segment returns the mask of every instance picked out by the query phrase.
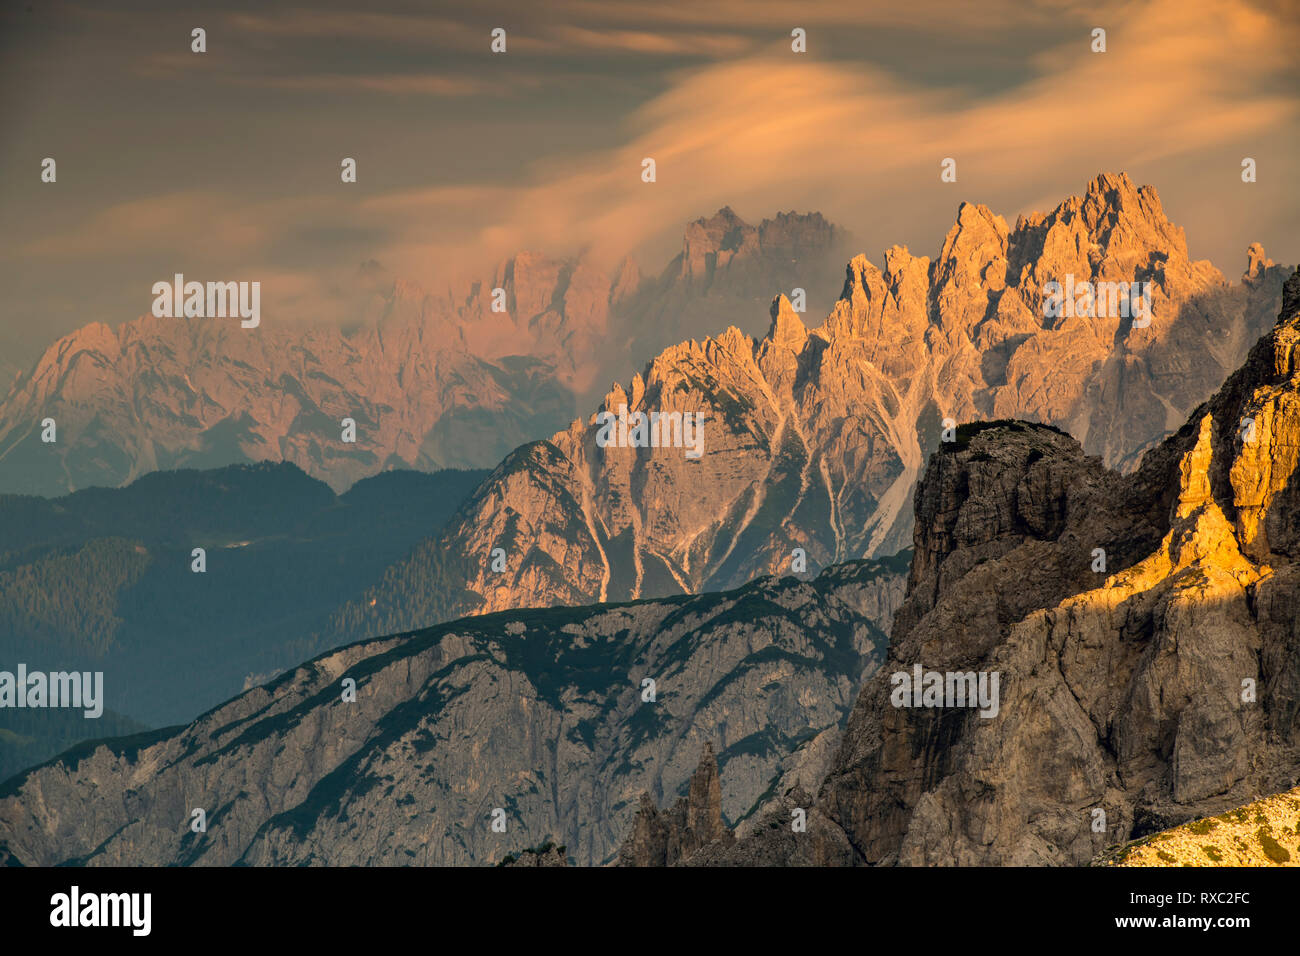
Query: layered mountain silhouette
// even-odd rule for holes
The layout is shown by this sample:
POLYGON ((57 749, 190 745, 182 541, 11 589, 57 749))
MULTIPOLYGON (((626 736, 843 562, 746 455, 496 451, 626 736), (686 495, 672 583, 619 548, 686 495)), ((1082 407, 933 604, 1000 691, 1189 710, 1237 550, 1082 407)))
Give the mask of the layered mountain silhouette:
MULTIPOLYGON (((385 634, 326 653, 178 728, 80 746, 0 787, 0 863, 493 863, 525 847, 561 844, 575 863, 1087 863, 1107 848, 1292 787, 1300 780, 1300 686, 1294 630, 1299 401, 1300 283, 1251 247, 1243 281, 1230 287, 1210 265, 1188 261, 1181 231, 1166 222, 1153 189, 1104 175, 1049 214, 1023 217, 1013 230, 985 208, 964 204, 936 262, 890 249, 883 272, 855 257, 828 320, 811 330, 779 295, 765 337, 734 330, 671 347, 601 402, 601 411, 704 414, 703 449, 601 447, 597 415, 511 452, 454 512, 320 629, 280 629, 314 651, 358 635, 385 634), (893 707, 891 676, 910 670, 1000 673, 1001 707, 987 719, 969 709, 893 707), (1042 306, 1048 282, 1151 282, 1151 324, 1119 316, 1056 317, 1042 306), (208 833, 188 829, 193 807, 207 810, 208 833), (807 833, 788 826, 794 809, 807 813, 807 833), (497 808, 509 822, 506 835, 489 827, 497 808), (913 556, 883 558, 913 541, 913 556)), ((723 212, 700 231, 708 252, 697 269, 688 244, 672 281, 712 276, 753 238, 723 212)), ((48 551, 64 531, 57 503, 33 540, 48 551)), ((92 603, 112 634, 112 596, 92 603)))
POLYGON ((939 446, 946 422, 1013 417, 1056 425, 1079 437, 1085 451, 1126 470, 1217 388, 1275 317, 1285 271, 1252 245, 1242 282, 1230 286, 1211 264, 1189 260, 1183 231, 1167 221, 1153 187, 1137 187, 1124 175, 1102 175, 1050 213, 1022 217, 1013 229, 985 207, 964 203, 934 262, 897 247, 886 252, 883 272, 861 255, 849 262, 841 295, 825 322, 809 330, 784 296, 776 297, 767 334, 756 339, 733 327, 716 337, 674 345, 604 397, 601 412, 704 415, 702 454, 692 458, 683 447, 599 447, 602 421, 594 414, 545 440, 522 446, 508 455, 451 522, 337 617, 336 633, 375 635, 503 608, 612 601, 731 588, 762 574, 790 572, 799 548, 810 572, 846 559, 894 554, 912 540, 912 493, 927 456, 939 446), (1149 325, 1117 314, 1052 316, 1043 290, 1053 281, 1151 283, 1149 325))
MULTIPOLYGON (((1291 852, 1279 843, 1277 810, 1295 809, 1291 791, 1300 780, 1300 657, 1295 619, 1300 600, 1300 277, 1288 279, 1280 320, 1218 392, 1127 476, 1106 468, 1068 436, 1043 426, 1016 422, 969 427, 931 458, 916 497, 916 547, 904 603, 896 616, 886 662, 860 693, 828 775, 792 786, 747 836, 712 841, 679 861, 690 864, 1086 864, 1111 847, 1193 821, 1184 831, 1208 833, 1213 823, 1259 814, 1254 841, 1236 848, 1246 855, 1291 852), (895 675, 923 672, 1000 674, 1000 708, 991 718, 963 706, 903 706, 893 696, 895 675), (1263 794, 1284 794, 1278 800, 1237 812, 1263 794), (806 812, 806 832, 790 827, 796 809, 806 812)), ((1146 841, 1158 853, 1168 837, 1146 841)))
MULTIPOLYGON (((89 489, 54 499, 0 494, 0 668, 11 672, 19 661, 34 671, 103 671, 109 708, 151 727, 184 722, 236 693, 328 648, 311 640, 339 601, 359 596, 364 582, 410 550, 428 526, 442 524, 483 476, 483 471, 388 472, 360 482, 341 496, 289 463, 263 464, 150 474, 121 489, 89 489), (205 549, 203 574, 194 572, 194 548, 205 549)), ((9 730, 17 739, 0 738, 0 767, 17 770, 8 756, 18 751, 33 763, 53 755, 80 724, 78 739, 113 734, 105 719, 65 721, 53 711, 34 712, 0 707, 0 731, 9 730)))
POLYGON ((155 470, 213 467, 259 461, 289 461, 339 491, 380 470, 466 468, 494 465, 519 444, 560 428, 604 391, 593 386, 633 371, 628 356, 649 354, 679 339, 726 325, 762 322, 762 307, 774 289, 808 285, 816 301, 840 259, 836 231, 819 215, 784 214, 753 227, 727 209, 687 226, 682 251, 658 277, 643 277, 630 258, 610 273, 585 256, 562 259, 524 251, 502 263, 489 278, 435 293, 407 281, 390 279, 378 263, 367 263, 357 281, 386 288, 376 316, 353 329, 283 327, 269 314, 255 331, 221 319, 138 318, 114 329, 94 323, 53 343, 33 368, 13 381, 0 378, 0 491, 51 496, 92 486, 118 486, 155 470), (42 420, 57 422, 57 442, 41 442, 42 420), (342 442, 342 419, 356 422, 356 442, 342 442))

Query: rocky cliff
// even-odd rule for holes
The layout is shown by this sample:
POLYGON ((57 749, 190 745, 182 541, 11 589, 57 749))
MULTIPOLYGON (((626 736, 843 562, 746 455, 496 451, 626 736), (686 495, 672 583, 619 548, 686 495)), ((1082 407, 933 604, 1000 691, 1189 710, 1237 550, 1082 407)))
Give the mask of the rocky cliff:
POLYGON ((497 866, 506 867, 513 866, 531 868, 554 867, 564 867, 568 865, 568 860, 566 854, 567 847, 544 843, 541 847, 525 849, 516 855, 506 855, 497 866))
MULTIPOLYGON (((1183 232, 1166 219, 1154 189, 1106 174, 1049 213, 1023 217, 1013 229, 985 207, 964 203, 934 262, 897 247, 886 252, 883 271, 860 256, 850 262, 840 298, 823 324, 809 329, 783 295, 774 300, 768 334, 755 339, 737 330, 667 348, 626 385, 614 385, 596 413, 546 441, 524 446, 507 457, 438 538, 428 540, 340 618, 340 627, 375 635, 458 615, 509 608, 617 600, 734 587, 760 574, 788 572, 799 548, 810 571, 856 557, 893 554, 912 540, 912 491, 928 456, 955 422, 1013 417, 1058 425, 1080 438, 1084 451, 1125 470, 1217 388, 1275 316, 1284 272, 1252 246, 1241 283, 1230 287, 1209 263, 1189 260, 1183 232), (685 437, 636 448, 630 427, 622 447, 603 445, 601 413, 703 415, 697 448, 685 437), (1114 304, 1099 290, 1092 308, 1080 297, 1063 317, 1047 306, 1049 283, 1149 283, 1149 316, 1102 314, 1114 304)), ((706 275, 717 252, 696 254, 689 234, 684 274, 706 275)), ((727 223, 701 225, 698 243, 715 250, 727 223)), ((752 233, 735 234, 741 250, 758 241, 752 233)))
POLYGON ((811 580, 765 579, 728 593, 587 608, 517 611, 468 619, 414 634, 355 644, 324 655, 209 712, 186 727, 80 747, 0 787, 0 863, 109 865, 230 864, 404 865, 498 862, 521 847, 563 843, 568 858, 582 866, 612 861, 646 791, 658 802, 685 794, 693 807, 704 798, 713 817, 689 821, 701 840, 711 837, 723 814, 731 822, 758 811, 789 771, 829 748, 865 675, 878 664, 903 584, 900 563, 865 561, 832 568, 811 580), (717 765, 705 789, 689 783, 704 742, 717 743, 717 765), (205 810, 205 831, 192 829, 195 809, 205 810))
POLYGON ((916 495, 916 551, 885 664, 860 693, 830 772, 808 804, 809 830, 797 836, 782 822, 730 847, 706 847, 690 859, 695 863, 1085 864, 1105 848, 1292 788, 1300 779, 1300 490, 1300 271, 1286 283, 1281 318, 1218 392, 1127 476, 1108 469, 1063 432, 1017 422, 966 427, 931 459, 916 495), (962 704, 960 698, 896 696, 901 678, 918 673, 999 675, 1000 698, 991 715, 962 704))
POLYGON ((661 812, 648 792, 643 793, 630 835, 619 850, 619 866, 670 866, 693 855, 704 846, 716 843, 725 845, 733 839, 731 831, 724 825, 722 816, 718 765, 711 744, 707 744, 701 760, 690 780, 687 793, 666 811, 661 812))

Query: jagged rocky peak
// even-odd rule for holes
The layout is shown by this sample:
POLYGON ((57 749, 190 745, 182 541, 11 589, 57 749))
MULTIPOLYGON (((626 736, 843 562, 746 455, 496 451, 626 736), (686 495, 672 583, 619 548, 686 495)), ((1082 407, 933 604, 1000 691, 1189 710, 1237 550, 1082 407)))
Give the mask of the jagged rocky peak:
POLYGON ((947 235, 935 263, 934 284, 938 287, 949 285, 983 285, 990 291, 999 291, 1005 283, 1006 256, 1009 233, 1005 220, 982 204, 962 202, 959 206, 955 223, 947 235))
POLYGON ((535 848, 528 848, 515 855, 508 855, 497 865, 503 867, 565 867, 569 865, 565 846, 548 843, 535 848))
POLYGON ((703 847, 716 842, 730 843, 734 836, 722 821, 718 765, 711 743, 706 743, 698 766, 689 783, 687 795, 679 798, 671 808, 660 811, 648 792, 643 792, 631 833, 619 851, 619 864, 623 866, 671 866, 693 855, 703 847))
POLYGON ((758 227, 760 247, 769 255, 776 257, 787 256, 795 260, 818 250, 830 247, 837 236, 837 228, 818 212, 803 214, 790 211, 780 213, 773 218, 763 220, 758 227))
MULTIPOLYGON (((1154 281, 1164 298, 1185 297, 1193 291, 1187 285, 1222 284, 1222 275, 1208 263, 1190 263, 1183 229, 1169 222, 1153 186, 1135 186, 1126 173, 1098 175, 1089 185, 1084 195, 1067 198, 1051 212, 1022 215, 1011 230, 1004 219, 982 204, 963 202, 932 266, 896 247, 886 252, 886 268, 883 274, 862 255, 849 262, 841 298, 851 303, 853 315, 888 306, 872 304, 882 296, 897 300, 902 278, 920 262, 930 266, 922 281, 929 322, 942 330, 950 347, 977 335, 992 322, 1023 333, 1057 325, 1044 315, 1042 286, 1070 275, 1073 281, 1154 281)), ((860 334, 861 324, 839 321, 835 329, 860 334)))
MULTIPOLYGON (((775 218, 762 220, 758 226, 751 225, 741 218, 727 205, 712 216, 696 220, 686 226, 678 276, 684 280, 708 280, 737 261, 763 259, 797 261, 808 256, 815 256, 830 248, 836 237, 836 228, 818 213, 801 214, 792 211, 778 214, 775 218)), ((771 290, 755 290, 761 294, 771 290)))
POLYGON ((1247 266, 1242 276, 1243 283, 1254 284, 1267 277, 1270 272, 1275 270, 1276 265, 1272 259, 1268 258, 1261 243, 1255 242, 1248 247, 1247 254, 1247 266))
POLYGON ((6 491, 52 495, 88 485, 120 485, 154 469, 287 459, 340 490, 387 467, 488 467, 520 444, 550 434, 602 395, 601 384, 675 342, 740 323, 752 332, 772 291, 805 282, 815 298, 836 231, 818 214, 785 213, 752 227, 726 209, 685 229, 684 252, 653 278, 645 277, 630 256, 611 264, 589 251, 563 257, 525 250, 478 274, 452 278, 433 288, 391 274, 374 259, 360 264, 350 293, 358 297, 358 314, 344 328, 289 326, 277 321, 266 301, 266 320, 253 332, 221 320, 139 317, 112 329, 100 322, 86 326, 52 344, 28 373, 0 380, 0 474, 6 491), (48 416, 57 419, 61 441, 44 445, 32 428, 48 416), (342 444, 333 425, 347 416, 358 423, 355 443, 342 444))
POLYGON ((1185 234, 1181 228, 1171 223, 1166 216, 1156 189, 1153 185, 1135 186, 1126 173, 1101 174, 1091 182, 1081 204, 1081 213, 1090 235, 1095 236, 1106 254, 1112 255, 1119 250, 1152 242, 1162 246, 1172 256, 1185 260, 1187 256, 1185 234))
POLYGON ((711 217, 698 219, 687 225, 684 236, 682 271, 683 277, 703 275, 711 271, 712 264, 708 262, 708 257, 721 254, 728 257, 743 249, 751 253, 757 250, 757 231, 746 223, 728 206, 722 208, 711 217))
POLYGON ((771 309, 771 325, 766 339, 775 345, 796 353, 802 351, 808 332, 803 322, 794 311, 788 298, 783 294, 778 294, 773 301, 771 309))

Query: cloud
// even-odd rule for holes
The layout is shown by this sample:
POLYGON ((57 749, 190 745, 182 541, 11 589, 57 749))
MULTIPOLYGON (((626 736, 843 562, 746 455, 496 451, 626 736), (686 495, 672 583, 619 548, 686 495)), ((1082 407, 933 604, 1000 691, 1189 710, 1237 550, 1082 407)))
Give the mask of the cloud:
POLYGON ((117 249, 131 254, 157 252, 193 244, 197 237, 216 248, 224 247, 257 251, 269 238, 265 228, 260 227, 220 195, 195 191, 168 194, 119 202, 99 211, 68 230, 28 242, 22 248, 24 255, 39 259, 71 259, 100 256, 117 249))
POLYGON ((487 83, 472 77, 442 74, 420 73, 376 74, 347 74, 335 73, 280 76, 268 75, 230 77, 234 81, 246 85, 257 86, 304 92, 367 92, 394 95, 421 95, 443 97, 452 97, 488 94, 505 94, 515 90, 521 81, 487 83))
MULTIPOLYGON (((954 78, 951 86, 917 85, 870 63, 793 55, 784 34, 744 56, 671 73, 662 92, 631 112, 602 148, 561 155, 541 146, 522 176, 472 178, 472 170, 450 185, 385 191, 368 164, 365 184, 273 199, 192 191, 122 203, 86 217, 77 227, 32 240, 14 233, 4 242, 10 262, 108 261, 117 256, 193 264, 226 279, 273 273, 284 280, 286 311, 346 322, 353 298, 338 291, 366 258, 378 259, 389 273, 438 286, 447 275, 484 274, 505 256, 526 248, 561 254, 587 248, 610 264, 628 250, 640 250, 647 266, 657 268, 680 242, 682 224, 728 203, 750 219, 788 208, 817 209, 863 238, 873 259, 886 244, 910 241, 919 254, 934 253, 961 200, 985 202, 1004 215, 1051 207, 1101 171, 1123 171, 1158 187, 1170 214, 1194 237, 1205 236, 1217 264, 1229 273, 1247 243, 1272 230, 1289 241, 1296 212, 1297 88, 1285 12, 1231 0, 1158 0, 1107 15, 1108 53, 1091 54, 1088 29, 1064 28, 1053 46, 1030 52, 1031 79, 992 95, 976 95, 954 78), (1261 182, 1246 190, 1239 181, 1239 160, 1246 154, 1260 160, 1261 182), (958 160, 958 183, 940 183, 939 164, 947 156, 958 160), (643 157, 656 159, 658 182, 646 184, 639 178, 643 157)), ((459 96, 480 79, 443 70, 418 74, 368 74, 361 85, 391 95, 459 96)), ((649 25, 621 32, 607 21, 632 15, 626 5, 611 5, 604 25, 569 29, 565 44, 600 43, 615 37, 629 49, 655 46, 649 25)), ((712 3, 658 8, 634 3, 653 21, 699 22, 722 15, 712 3)), ((324 91, 352 87, 358 77, 318 73, 282 81, 324 91)), ((511 138, 508 129, 475 133, 516 152, 535 148, 531 140, 511 138)), ((1025 8, 1030 19, 1075 12, 1073 7, 1040 4, 1025 8)), ((358 22, 375 34, 404 26, 381 17, 358 22)), ((774 6, 755 3, 752 22, 778 19, 774 6)), ((810 24, 829 9, 815 3, 799 13, 810 24)), ((454 151, 457 127, 450 125, 443 143, 454 151)), ((1269 245, 1274 259, 1297 253, 1269 245)), ((919 2, 906 17, 930 8, 919 2)))
MULTIPOLYGON (((417 191, 373 201, 369 211, 391 217, 395 243, 378 256, 397 270, 463 262, 467 249, 498 256, 522 247, 569 248, 590 243, 612 255, 679 230, 682 222, 725 203, 767 211, 777 205, 820 209, 852 227, 881 215, 904 216, 908 208, 941 203, 950 217, 961 199, 1016 195, 1024 205, 1043 195, 1063 199, 1063 183, 1076 192, 1100 170, 1138 172, 1192 154, 1237 148, 1280 131, 1295 146, 1296 92, 1270 91, 1274 72, 1290 68, 1274 16, 1244 4, 1209 0, 1196 4, 1166 0, 1143 7, 1109 29, 1107 53, 1092 54, 1085 30, 1034 56, 1037 78, 999 95, 976 98, 958 89, 912 89, 878 68, 797 57, 781 46, 744 59, 680 73, 672 87, 628 118, 624 143, 577 161, 537 161, 531 181, 508 187, 417 191), (958 160, 958 185, 940 184, 938 163, 947 156, 958 160), (657 160, 658 182, 647 185, 639 180, 643 156, 657 160)), ((1236 183, 1236 160, 1228 160, 1224 182, 1236 183)), ((1161 178, 1161 191, 1177 185, 1161 178)))
POLYGON ((541 87, 573 82, 573 76, 556 71, 543 73, 504 69, 485 76, 452 71, 368 72, 319 72, 312 65, 270 64, 245 50, 228 60, 216 58, 197 58, 190 53, 158 52, 133 62, 129 67, 136 76, 152 81, 193 81, 200 75, 204 84, 222 83, 230 86, 304 93, 373 94, 398 97, 421 96, 444 98, 482 96, 512 96, 541 87))
POLYGON ((232 14, 228 22, 233 29, 258 36, 296 42, 324 39, 366 40, 413 46, 425 46, 455 53, 489 52, 490 31, 499 26, 507 30, 509 50, 513 53, 537 54, 614 53, 622 52, 656 55, 696 55, 710 57, 738 54, 753 45, 751 40, 728 30, 687 31, 675 26, 666 31, 622 28, 606 24, 605 15, 578 15, 568 22, 553 9, 544 14, 514 5, 512 9, 482 10, 480 25, 471 26, 462 21, 433 14, 406 14, 350 11, 291 10, 256 14, 232 14))
POLYGON ((230 14, 228 22, 232 28, 245 33, 296 40, 322 38, 374 39, 391 43, 464 42, 483 39, 485 32, 477 31, 454 19, 428 15, 346 10, 328 10, 299 8, 267 12, 230 14))
POLYGON ((933 33, 977 35, 1006 33, 1008 23, 1022 27, 1103 18, 1123 8, 1122 0, 985 0, 979 3, 954 3, 949 0, 911 0, 905 3, 846 3, 841 0, 806 0, 796 5, 784 0, 712 0, 708 4, 687 0, 657 0, 612 4, 605 0, 561 0, 556 6, 548 5, 555 17, 579 21, 719 29, 734 29, 741 25, 786 37, 794 26, 904 28, 933 33))
POLYGON ((555 48, 613 53, 626 53, 656 55, 690 55, 717 57, 736 55, 752 48, 753 43, 749 38, 733 34, 720 33, 656 32, 646 30, 596 29, 567 25, 553 27, 551 34, 555 40, 555 48))

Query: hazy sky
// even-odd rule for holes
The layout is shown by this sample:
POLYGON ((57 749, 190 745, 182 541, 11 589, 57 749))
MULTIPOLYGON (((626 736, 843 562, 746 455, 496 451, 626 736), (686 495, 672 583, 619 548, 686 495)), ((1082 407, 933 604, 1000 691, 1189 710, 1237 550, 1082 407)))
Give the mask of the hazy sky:
POLYGON ((149 311, 152 283, 180 271, 197 280, 261 280, 263 322, 356 321, 364 294, 358 266, 374 258, 390 273, 435 285, 449 276, 486 270, 522 247, 563 255, 586 247, 612 259, 629 250, 655 272, 678 250, 683 223, 728 204, 751 222, 785 209, 817 210, 849 230, 873 262, 894 242, 933 257, 962 200, 983 202, 1007 217, 1053 206, 1101 171, 1122 171, 1157 187, 1169 216, 1186 229, 1192 253, 1239 277, 1248 243, 1259 240, 1280 263, 1300 260, 1298 3, 1201 0, 1096 4, 1020 1, 859 3, 675 0, 433 3, 51 2, 18 0, 0 12, 0 283, 0 370, 27 365, 59 335, 92 321, 118 323, 149 311), (1258 161, 1258 183, 1242 184, 1239 165, 1246 155, 1258 161), (340 183, 342 158, 358 160, 358 183, 340 183), (942 158, 958 160, 958 182, 939 181, 942 158), (1090 52, 1092 28, 1107 29, 1107 53, 1090 52), (507 30, 507 53, 489 52, 494 27, 507 30), (57 184, 39 180, 44 157, 57 160, 57 184), (807 30, 807 54, 791 52, 790 31, 807 30), (206 29, 207 53, 191 53, 192 28, 206 29), (642 158, 657 162, 658 182, 641 182, 642 158))

